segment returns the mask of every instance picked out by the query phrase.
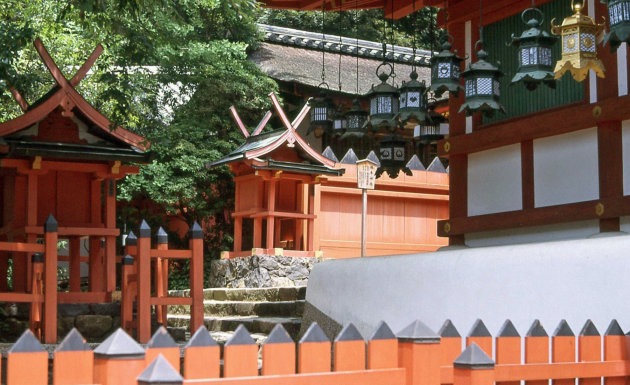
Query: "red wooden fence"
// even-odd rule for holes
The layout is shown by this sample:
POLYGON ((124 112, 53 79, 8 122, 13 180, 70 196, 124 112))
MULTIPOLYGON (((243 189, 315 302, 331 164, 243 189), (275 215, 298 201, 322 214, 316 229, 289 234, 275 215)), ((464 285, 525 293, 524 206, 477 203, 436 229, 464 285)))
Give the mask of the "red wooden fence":
MULTIPOLYGON (((605 385, 622 385, 630 374, 627 347, 630 337, 626 337, 616 321, 612 321, 603 338, 589 320, 578 336, 574 336, 566 322, 562 322, 550 338, 539 322, 535 322, 523 339, 508 320, 494 339, 479 320, 464 341, 449 320, 437 334, 417 320, 395 336, 383 322, 367 343, 352 324, 346 326, 331 344, 317 324, 311 326, 296 346, 281 326, 276 327, 262 346, 260 364, 258 347, 242 325, 224 346, 221 363, 221 349, 204 327, 200 327, 183 350, 183 365, 180 372, 180 350, 164 329, 157 330, 145 350, 120 329, 92 352, 74 329, 54 352, 52 384, 114 384, 119 385, 152 384, 224 384, 239 385, 252 384, 285 385, 379 384, 396 385, 508 385, 524 381, 528 384, 545 383, 550 379, 556 384, 574 383, 576 377, 580 384, 599 383, 603 377, 605 385), (463 341, 467 346, 462 353, 463 341)), ((31 332, 27 331, 7 354, 6 385, 48 384, 48 356, 31 332)))

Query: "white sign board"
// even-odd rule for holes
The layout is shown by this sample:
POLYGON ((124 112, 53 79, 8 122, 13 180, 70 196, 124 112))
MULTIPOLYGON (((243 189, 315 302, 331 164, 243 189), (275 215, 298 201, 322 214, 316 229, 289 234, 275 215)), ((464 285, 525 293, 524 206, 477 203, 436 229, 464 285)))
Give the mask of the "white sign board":
POLYGON ((363 189, 374 189, 376 176, 375 178, 376 171, 378 167, 376 163, 368 159, 365 159, 357 161, 357 180, 358 188, 363 189))

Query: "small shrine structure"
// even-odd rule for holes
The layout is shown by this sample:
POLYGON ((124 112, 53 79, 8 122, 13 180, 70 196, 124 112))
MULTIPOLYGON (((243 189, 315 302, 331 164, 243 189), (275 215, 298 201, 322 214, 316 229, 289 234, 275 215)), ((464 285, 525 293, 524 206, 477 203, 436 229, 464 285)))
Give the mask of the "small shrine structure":
POLYGON ((145 152, 149 145, 144 138, 120 127, 112 127, 110 121, 91 105, 75 89, 104 50, 100 44, 70 80, 64 76, 39 39, 34 44, 43 62, 57 83, 48 93, 30 106, 17 89, 9 89, 24 113, 18 117, 0 124, 0 251, 0 301, 31 303, 31 328, 48 343, 57 343, 57 303, 92 303, 109 302, 116 287, 116 238, 119 234, 116 224, 116 180, 138 172, 138 167, 125 164, 129 162, 145 162, 147 158, 145 152), (69 292, 57 292, 57 261, 69 261, 69 292), (56 239, 50 244, 47 236, 45 249, 36 244, 50 232, 69 242, 69 257, 57 257, 56 239), (82 262, 89 263, 88 291, 82 291, 80 268, 82 262), (33 261, 44 262, 43 283, 44 297, 35 292, 42 281, 41 272, 33 272, 33 261), (89 246, 89 257, 81 257, 81 241, 87 238, 89 246), (43 319, 37 319, 38 311, 33 306, 44 302, 43 319), (44 255, 31 256, 41 249, 44 255), (10 261, 13 273, 8 275, 10 261))
POLYGON ((295 129, 307 115, 310 109, 307 103, 292 123, 288 118, 275 95, 271 92, 270 96, 275 110, 283 124, 284 128, 265 133, 261 133, 273 113, 268 112, 250 135, 234 108, 231 109, 235 121, 246 139, 245 143, 223 158, 208 164, 208 168, 228 164, 233 173, 236 191, 235 195, 234 226, 234 251, 223 256, 228 257, 251 255, 251 249, 243 251, 244 226, 253 226, 253 239, 249 241, 262 254, 278 254, 281 247, 283 255, 300 256, 315 256, 314 241, 315 217, 314 186, 319 183, 328 176, 336 176, 344 174, 344 169, 334 169, 335 162, 321 155, 299 136, 295 129))

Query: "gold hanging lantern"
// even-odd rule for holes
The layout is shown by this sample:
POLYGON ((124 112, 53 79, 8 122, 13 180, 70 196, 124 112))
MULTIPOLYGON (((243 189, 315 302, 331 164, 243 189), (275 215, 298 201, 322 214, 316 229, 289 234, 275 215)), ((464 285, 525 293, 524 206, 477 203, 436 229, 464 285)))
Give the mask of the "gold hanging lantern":
POLYGON ((554 72, 556 80, 563 76, 568 70, 576 81, 583 81, 586 77, 589 70, 593 70, 598 77, 605 78, 605 70, 602 62, 598 59, 596 44, 602 41, 605 23, 598 24, 590 17, 581 13, 583 7, 581 3, 576 3, 572 0, 571 4, 574 14, 565 18, 561 25, 554 25, 555 19, 551 21, 551 32, 555 35, 562 35, 562 57, 556 64, 554 72))

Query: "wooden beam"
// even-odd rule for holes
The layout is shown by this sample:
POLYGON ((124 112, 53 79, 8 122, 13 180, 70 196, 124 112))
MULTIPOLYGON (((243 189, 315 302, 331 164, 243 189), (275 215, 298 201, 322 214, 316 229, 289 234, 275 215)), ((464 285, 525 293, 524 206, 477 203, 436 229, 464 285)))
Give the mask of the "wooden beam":
POLYGON ((250 136, 248 131, 247 130, 234 106, 231 106, 229 109, 233 119, 241 131, 241 132, 246 139, 250 136))
POLYGON ((103 51, 103 48, 101 44, 98 44, 95 48, 92 53, 87 60, 79 69, 71 79, 70 84, 75 88, 86 75, 103 51))
POLYGON ((252 134, 254 136, 258 135, 264 128, 268 122, 272 115, 272 112, 268 110, 262 119, 257 126, 252 134))

